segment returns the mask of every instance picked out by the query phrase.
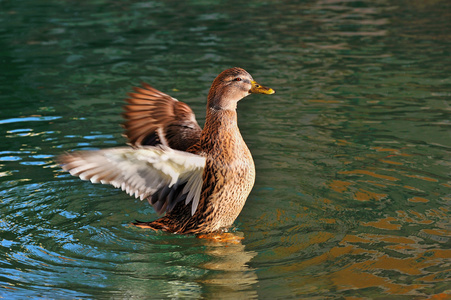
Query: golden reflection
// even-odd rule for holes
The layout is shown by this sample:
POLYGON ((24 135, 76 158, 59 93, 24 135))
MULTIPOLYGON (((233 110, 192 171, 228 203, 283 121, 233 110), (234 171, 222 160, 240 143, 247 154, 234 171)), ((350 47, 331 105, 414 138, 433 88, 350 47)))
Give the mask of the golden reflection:
MULTIPOLYGON (((440 229, 422 229, 422 232, 426 233, 430 235, 434 235, 438 236, 449 237, 451 236, 451 232, 450 230, 440 229)), ((451 259, 451 256, 449 256, 450 257, 451 259)))
POLYGON ((223 243, 240 244, 241 242, 244 238, 243 236, 228 232, 224 232, 220 233, 214 232, 215 233, 202 234, 198 235, 197 238, 204 239, 219 243, 223 243))
POLYGON ((348 174, 366 175, 381 179, 392 181, 396 181, 401 180, 395 177, 379 174, 376 173, 371 171, 365 170, 354 170, 352 171, 342 171, 338 172, 339 174, 350 175, 348 174))
POLYGON ((343 269, 330 276, 340 289, 349 288, 382 287, 390 294, 403 294, 412 292, 428 286, 427 283, 432 281, 435 277, 428 275, 430 267, 435 267, 443 265, 451 256, 451 250, 428 249, 421 238, 415 237, 401 237, 389 235, 362 234, 358 236, 346 235, 340 244, 347 250, 352 245, 353 249, 359 248, 359 245, 371 244, 378 248, 397 251, 409 255, 404 257, 394 257, 387 254, 383 251, 368 251, 367 254, 372 254, 363 262, 358 262, 347 266, 343 269), (394 283, 390 278, 397 278, 389 275, 384 276, 384 271, 397 272, 399 276, 406 275, 426 275, 416 280, 415 279, 411 285, 394 283))
POLYGON ((333 233, 325 232, 314 232, 316 233, 307 234, 307 239, 305 236, 301 236, 297 234, 286 236, 282 236, 280 242, 280 246, 273 249, 273 255, 276 257, 281 257, 297 253, 303 250, 312 245, 317 245, 326 242, 334 237, 333 233))
POLYGON ((366 201, 375 200, 377 201, 388 196, 387 194, 380 194, 368 191, 363 189, 359 189, 359 191, 356 191, 354 194, 354 199, 358 200, 359 201, 366 201))
POLYGON ((249 267, 248 263, 257 253, 253 251, 246 251, 245 246, 240 243, 235 244, 223 243, 211 240, 202 240, 202 243, 207 246, 205 254, 209 255, 210 260, 198 267, 213 271, 195 281, 203 286, 204 293, 202 294, 202 298, 211 299, 220 295, 223 296, 227 295, 228 298, 241 299, 248 299, 257 298, 257 292, 252 286, 259 282, 254 269, 249 267))
POLYGON ((375 221, 367 222, 362 223, 363 226, 369 226, 380 229, 393 230, 398 230, 400 229, 402 225, 398 224, 394 224, 390 222, 395 222, 399 221, 395 218, 393 217, 385 217, 387 218, 380 219, 375 221))
MULTIPOLYGON (((449 209, 440 204, 449 200, 449 189, 451 185, 449 181, 441 182, 439 177, 433 179, 432 172, 411 168, 413 159, 418 159, 418 155, 407 153, 409 149, 381 146, 371 148, 373 152, 362 155, 346 155, 336 156, 341 160, 343 168, 337 171, 335 178, 325 184, 330 191, 327 207, 321 207, 327 211, 333 208, 343 207, 342 203, 350 200, 361 205, 367 205, 367 214, 361 217, 352 215, 354 211, 351 206, 344 205, 351 215, 359 221, 359 229, 353 234, 347 233, 340 242, 325 253, 304 261, 292 264, 285 269, 291 272, 301 272, 311 269, 315 270, 321 266, 332 266, 335 270, 328 270, 326 277, 321 278, 321 282, 327 282, 333 291, 380 289, 387 295, 409 295, 421 298, 436 292, 435 299, 451 299, 451 295, 444 285, 441 290, 434 291, 440 286, 434 283, 449 281, 449 272, 447 268, 451 262, 451 250, 442 246, 449 243, 451 235, 449 228, 449 209)), ((337 140, 337 145, 353 149, 357 145, 343 140, 337 140)))
POLYGON ((408 201, 416 203, 414 202, 417 202, 425 203, 429 202, 429 200, 425 198, 421 197, 411 197, 413 198, 409 198, 408 201))
POLYGON ((342 193, 348 190, 348 186, 349 186, 353 184, 350 182, 343 181, 337 180, 333 180, 330 184, 329 182, 329 187, 333 190, 339 193, 342 193))
MULTIPOLYGON (((345 235, 338 246, 331 248, 328 252, 305 261, 297 262, 287 265, 273 268, 281 272, 297 272, 301 270, 307 270, 312 267, 331 264, 344 265, 336 270, 330 270, 326 276, 317 279, 317 286, 319 281, 333 285, 337 291, 343 290, 373 288, 383 289, 389 295, 424 295, 423 291, 432 287, 431 283, 445 280, 446 271, 435 273, 434 269, 447 263, 451 255, 451 250, 430 249, 422 243, 423 239, 416 237, 400 237, 392 235, 360 234, 358 235, 345 235), (412 275, 412 283, 406 284, 397 279, 412 275), (395 257, 384 251, 398 251, 402 257, 395 257)), ((311 277, 308 281, 316 281, 311 277)))
POLYGON ((408 189, 414 191, 422 192, 423 191, 415 187, 404 185, 403 188, 408 189))
POLYGON ((405 163, 393 161, 383 159, 379 160, 384 163, 395 165, 402 165, 405 163))
POLYGON ((438 180, 436 179, 425 176, 417 175, 413 174, 415 175, 403 173, 402 174, 407 177, 419 179, 431 182, 438 182, 438 180))
POLYGON ((430 224, 434 223, 434 221, 426 218, 426 215, 413 210, 408 210, 410 211, 396 211, 399 220, 404 223, 421 224, 430 224))

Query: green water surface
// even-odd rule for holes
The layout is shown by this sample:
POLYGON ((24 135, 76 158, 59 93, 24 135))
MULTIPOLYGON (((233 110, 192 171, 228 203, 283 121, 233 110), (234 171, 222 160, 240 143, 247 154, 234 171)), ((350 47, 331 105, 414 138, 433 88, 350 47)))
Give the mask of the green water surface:
POLYGON ((451 196, 451 3, 445 0, 423 1, 368 0, 266 1, 105 1, 0 1, 0 297, 7 299, 43 298, 54 299, 162 299, 446 299, 451 296, 450 200, 451 196), (206 98, 212 80, 224 69, 236 66, 247 69, 258 82, 276 89, 275 96, 251 95, 238 104, 239 127, 254 157, 257 171, 256 184, 232 231, 245 237, 240 244, 223 244, 185 236, 157 233, 128 225, 134 220, 153 220, 158 216, 146 202, 141 202, 112 187, 84 182, 63 172, 53 160, 64 151, 122 146, 125 142, 120 125, 123 100, 132 87, 145 82, 191 105, 200 124, 204 122, 206 98))

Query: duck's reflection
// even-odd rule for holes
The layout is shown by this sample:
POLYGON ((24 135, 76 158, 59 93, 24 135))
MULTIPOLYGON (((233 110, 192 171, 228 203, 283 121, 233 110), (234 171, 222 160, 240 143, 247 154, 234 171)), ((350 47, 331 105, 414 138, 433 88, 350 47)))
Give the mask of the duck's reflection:
MULTIPOLYGON (((124 262, 116 265, 115 276, 109 280, 117 293, 128 298, 148 299, 171 298, 242 299, 252 299, 257 298, 257 292, 254 285, 258 282, 256 271, 247 265, 257 253, 252 251, 246 251, 241 239, 237 243, 221 242, 191 237, 183 237, 172 235, 162 235, 163 238, 153 237, 151 243, 138 245, 134 253, 124 258, 124 262)), ((235 232, 239 237, 244 234, 235 232)))
POLYGON ((255 270, 249 267, 248 263, 257 253, 253 251, 246 251, 245 246, 241 242, 237 243, 223 243, 214 241, 204 240, 201 242, 206 246, 205 253, 210 256, 210 261, 203 263, 200 267, 210 271, 197 281, 204 287, 202 296, 206 298, 216 298, 219 296, 227 298, 242 299, 248 299, 257 298, 257 292, 253 287, 258 281, 255 270))

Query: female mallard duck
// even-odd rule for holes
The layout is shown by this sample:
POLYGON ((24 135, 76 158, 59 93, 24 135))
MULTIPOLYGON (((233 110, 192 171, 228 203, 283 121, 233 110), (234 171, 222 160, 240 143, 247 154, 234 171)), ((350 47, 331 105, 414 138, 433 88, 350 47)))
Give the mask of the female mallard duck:
POLYGON ((214 232, 231 226, 241 211, 254 184, 255 176, 255 168, 251 154, 242 137, 237 125, 237 102, 252 93, 273 94, 274 90, 257 84, 248 72, 240 68, 231 68, 222 72, 213 82, 208 95, 206 122, 203 130, 199 127, 189 106, 145 84, 131 93, 125 108, 125 134, 132 147, 125 147, 91 151, 83 151, 62 155, 59 160, 64 170, 83 179, 96 183, 111 184, 142 200, 146 198, 159 214, 167 213, 162 217, 152 222, 135 222, 137 226, 181 234, 214 232))

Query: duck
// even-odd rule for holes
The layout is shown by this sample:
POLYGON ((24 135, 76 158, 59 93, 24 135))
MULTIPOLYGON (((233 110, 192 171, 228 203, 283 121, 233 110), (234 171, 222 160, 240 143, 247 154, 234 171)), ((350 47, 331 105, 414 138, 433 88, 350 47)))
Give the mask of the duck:
POLYGON ((186 104, 144 83, 128 95, 127 103, 124 107, 124 128, 128 146, 95 150, 75 151, 59 156, 58 161, 63 170, 83 180, 88 180, 93 183, 110 184, 141 200, 147 199, 160 217, 152 222, 136 221, 131 224, 139 227, 179 234, 208 234, 216 232, 225 232, 231 227, 243 208, 255 181, 255 166, 251 153, 240 132, 237 121, 237 102, 252 94, 275 94, 274 89, 258 84, 248 72, 241 68, 235 67, 223 71, 213 80, 207 99, 205 124, 203 130, 198 124, 191 108, 186 104))

